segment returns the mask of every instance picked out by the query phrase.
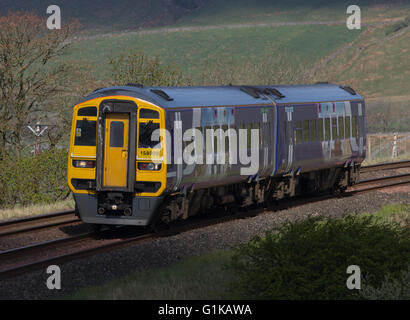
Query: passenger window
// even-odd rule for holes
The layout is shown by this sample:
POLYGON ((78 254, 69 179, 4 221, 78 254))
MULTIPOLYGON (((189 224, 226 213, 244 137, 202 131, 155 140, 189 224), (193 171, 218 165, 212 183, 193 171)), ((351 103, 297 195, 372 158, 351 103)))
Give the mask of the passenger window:
POLYGON ((345 126, 346 138, 350 138, 351 137, 350 126, 350 116, 346 116, 345 119, 345 126))
POLYGON ((332 118, 332 138, 334 141, 337 137, 338 139, 337 128, 337 118, 332 118))
POLYGON ((254 122, 254 126, 253 127, 254 129, 258 129, 258 141, 261 148, 262 146, 262 136, 260 130, 260 126, 259 122, 254 122))
POLYGON ((143 108, 139 110, 139 118, 144 119, 159 119, 159 112, 154 110, 143 108))
POLYGON ((352 135, 353 137, 357 137, 357 133, 358 129, 357 124, 357 116, 353 116, 352 119, 352 135))
POLYGON ((310 133, 311 141, 316 141, 317 139, 317 120, 310 120, 309 127, 310 125, 310 133))
POLYGON ((304 142, 308 142, 309 140, 309 120, 304 120, 303 123, 303 136, 304 142))
POLYGON ((219 126, 213 126, 214 144, 214 152, 216 153, 218 151, 217 148, 217 144, 219 139, 219 135, 216 134, 218 133, 216 133, 219 128, 219 126))
POLYGON ((319 118, 321 119, 318 119, 318 135, 319 141, 323 141, 324 140, 323 127, 323 119, 319 118))
POLYGON ((110 147, 118 147, 122 148, 123 147, 124 133, 124 123, 121 121, 112 121, 110 125, 110 147))
POLYGON ((86 119, 82 119, 84 120, 77 120, 76 127, 74 144, 78 146, 96 146, 96 138, 97 132, 96 125, 96 121, 90 121, 86 119))
POLYGON ((228 128, 228 126, 223 124, 222 129, 224 133, 223 138, 225 141, 225 151, 226 153, 229 149, 229 139, 228 135, 226 135, 228 128))
POLYGON ((251 135, 252 123, 248 123, 246 126, 247 132, 247 149, 250 149, 251 147, 251 135))
POLYGON ((339 117, 338 120, 339 137, 339 138, 344 139, 344 124, 343 117, 339 117))
POLYGON ((330 140, 330 118, 326 118, 325 121, 325 140, 328 141, 330 140))
POLYGON ((295 134, 295 144, 299 144, 302 143, 302 123, 301 121, 297 121, 296 123, 295 134))

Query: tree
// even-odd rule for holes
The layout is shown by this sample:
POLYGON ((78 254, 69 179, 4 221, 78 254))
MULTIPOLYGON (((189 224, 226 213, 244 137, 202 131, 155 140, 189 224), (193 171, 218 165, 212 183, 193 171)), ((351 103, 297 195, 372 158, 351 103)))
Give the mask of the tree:
POLYGON ((79 23, 71 22, 64 25, 58 30, 49 30, 46 26, 46 20, 31 13, 16 12, 0 17, 0 160, 8 152, 7 145, 13 146, 17 157, 22 147, 22 132, 30 117, 35 112, 42 111, 41 104, 58 93, 64 85, 66 79, 70 72, 70 67, 57 59, 65 52, 70 43, 69 39, 79 28, 79 23))

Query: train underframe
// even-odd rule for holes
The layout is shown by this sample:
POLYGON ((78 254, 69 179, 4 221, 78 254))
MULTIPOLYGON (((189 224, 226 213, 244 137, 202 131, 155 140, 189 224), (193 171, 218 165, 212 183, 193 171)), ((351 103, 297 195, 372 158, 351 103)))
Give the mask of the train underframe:
POLYGON ((165 198, 159 212, 157 221, 168 223, 172 221, 202 214, 221 207, 234 212, 248 207, 257 206, 273 207, 279 200, 300 195, 318 194, 328 192, 335 194, 342 194, 347 188, 359 182, 360 178, 360 165, 356 164, 348 167, 332 168, 304 173, 297 175, 286 175, 278 177, 268 177, 238 184, 226 185, 204 189, 189 191, 183 195, 179 194, 170 195, 165 198))
POLYGON ((118 225, 155 226, 159 223, 169 224, 171 221, 187 219, 189 217, 208 213, 217 209, 224 209, 233 213, 257 206, 274 208, 279 200, 296 196, 314 194, 321 194, 327 192, 342 194, 347 188, 359 182, 360 178, 360 165, 356 164, 352 166, 333 168, 297 174, 262 178, 236 184, 224 185, 208 188, 193 190, 188 190, 184 193, 169 194, 162 197, 135 197, 132 193, 126 194, 119 192, 103 192, 95 195, 75 194, 77 213, 84 222, 94 225, 108 224, 118 225))

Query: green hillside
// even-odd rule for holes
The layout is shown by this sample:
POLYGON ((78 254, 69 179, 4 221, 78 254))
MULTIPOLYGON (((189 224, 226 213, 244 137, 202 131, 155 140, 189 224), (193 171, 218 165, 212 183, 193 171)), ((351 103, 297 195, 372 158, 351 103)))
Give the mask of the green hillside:
POLYGON ((392 32, 395 28, 388 26, 380 26, 378 27, 370 28, 364 32, 345 50, 340 50, 336 56, 328 60, 328 63, 321 64, 318 73, 318 78, 325 78, 330 81, 334 81, 348 83, 370 97, 387 96, 410 96, 410 58, 410 26, 392 32))
POLYGON ((200 72, 205 65, 221 59, 233 59, 239 64, 253 59, 257 60, 268 54, 273 57, 276 55, 285 56, 289 63, 313 64, 318 60, 328 55, 338 48, 360 36, 361 31, 350 31, 342 26, 309 25, 309 26, 258 27, 236 28, 223 28, 210 30, 167 32, 160 32, 148 34, 134 34, 82 41, 73 45, 70 54, 73 59, 86 61, 95 67, 97 77, 107 77, 110 73, 106 67, 110 57, 116 57, 137 47, 141 49, 147 54, 158 56, 162 62, 175 66, 182 70, 184 74, 194 77, 200 72))
POLYGON ((354 1, 346 0, 280 0, 276 1, 266 0, 226 0, 222 1, 214 0, 210 0, 202 6, 188 15, 183 15, 176 25, 214 25, 244 23, 260 23, 297 21, 300 22, 313 21, 317 22, 330 21, 345 21, 347 16, 346 11, 347 7, 352 4, 359 5, 361 9, 363 22, 367 22, 398 17, 405 17, 409 13, 410 7, 410 1, 406 0, 394 0, 388 1, 378 0, 358 0, 354 1))
POLYGON ((140 28, 160 26, 185 26, 199 25, 203 26, 229 24, 254 23, 296 22, 311 22, 336 21, 343 22, 346 18, 346 9, 348 5, 355 4, 361 6, 363 22, 375 21, 392 18, 403 17, 409 14, 410 6, 410 0, 359 0, 355 1, 345 0, 209 0, 118 0, 114 1, 106 0, 56 0, 51 2, 47 0, 1 0, 0 14, 4 15, 9 11, 33 11, 40 15, 45 16, 47 7, 52 4, 59 5, 62 13, 63 23, 73 18, 80 20, 85 32, 90 33, 107 32, 119 30, 134 30, 140 28))
POLYGON ((184 15, 188 14, 194 9, 203 4, 207 0, 140 0, 136 1, 130 0, 118 0, 114 1, 108 0, 56 0, 52 1, 46 0, 1 0, 0 9, 0 15, 4 15, 11 11, 33 11, 42 16, 46 16, 47 7, 51 5, 57 5, 61 8, 62 23, 71 19, 78 19, 83 26, 85 32, 91 33, 102 32, 107 32, 115 30, 136 29, 142 27, 147 27, 173 24, 179 18, 184 15))

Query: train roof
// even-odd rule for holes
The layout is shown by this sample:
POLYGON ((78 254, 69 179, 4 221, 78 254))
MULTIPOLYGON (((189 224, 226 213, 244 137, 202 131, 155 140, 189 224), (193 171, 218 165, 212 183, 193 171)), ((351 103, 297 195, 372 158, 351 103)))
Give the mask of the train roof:
POLYGON ((96 90, 91 94, 80 101, 81 102, 106 96, 120 95, 129 96, 142 99, 164 108, 195 107, 207 106, 252 105, 271 104, 270 99, 274 100, 277 104, 310 103, 336 101, 363 100, 364 99, 351 88, 327 83, 320 83, 312 85, 287 85, 265 86, 230 86, 182 87, 148 87, 130 84, 125 86, 110 87, 96 90))

